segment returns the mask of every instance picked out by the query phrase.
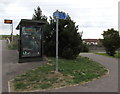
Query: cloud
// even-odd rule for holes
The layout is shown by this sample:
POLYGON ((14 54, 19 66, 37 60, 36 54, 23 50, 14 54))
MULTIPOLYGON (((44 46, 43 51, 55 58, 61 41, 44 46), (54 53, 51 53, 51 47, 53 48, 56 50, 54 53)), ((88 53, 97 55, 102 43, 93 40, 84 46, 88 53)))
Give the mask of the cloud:
POLYGON ((57 9, 61 11, 64 11, 70 15, 72 19, 76 22, 76 25, 79 25, 79 32, 83 31, 81 30, 86 30, 83 32, 87 32, 82 35, 87 38, 89 35, 90 34, 94 31, 96 35, 90 35, 91 37, 96 36, 101 36, 99 32, 97 35, 96 31, 101 32, 105 29, 112 28, 110 27, 117 29, 118 15, 117 11, 118 7, 118 0, 11 0, 13 1, 9 0, 5 1, 6 0, 1 0, 0 7, 1 7, 0 12, 1 12, 0 16, 1 16, 0 22, 2 22, 2 24, 0 26, 3 29, 0 29, 0 34, 7 34, 10 32, 7 24, 6 26, 3 22, 4 19, 13 19, 14 21, 14 34, 18 33, 19 32, 15 30, 15 28, 21 19, 31 19, 35 8, 36 10, 37 6, 40 6, 44 15, 46 15, 49 19, 49 16, 52 16, 53 12, 55 12, 57 9), (88 33, 88 31, 91 32, 91 33, 88 33), (2 32, 3 31, 5 32, 2 32))

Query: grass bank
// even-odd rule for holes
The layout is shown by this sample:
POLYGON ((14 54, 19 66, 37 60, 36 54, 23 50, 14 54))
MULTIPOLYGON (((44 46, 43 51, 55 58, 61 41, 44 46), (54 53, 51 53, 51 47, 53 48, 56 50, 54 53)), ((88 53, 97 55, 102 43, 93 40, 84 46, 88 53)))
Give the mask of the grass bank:
POLYGON ((107 69, 103 66, 100 64, 90 60, 90 59, 83 57, 78 57, 78 58, 73 60, 59 59, 59 71, 57 74, 55 71, 55 58, 49 58, 49 63, 46 64, 35 69, 25 73, 17 77, 12 81, 11 82, 11 87, 13 91, 30 91, 39 90, 39 91, 51 89, 57 88, 64 87, 68 86, 81 84, 81 83, 90 81, 96 78, 98 78, 106 74, 107 73, 107 69))
POLYGON ((11 50, 17 50, 18 48, 18 43, 14 41, 9 44, 8 45, 8 49, 11 50))
POLYGON ((117 53, 113 56, 109 56, 108 54, 104 53, 94 53, 96 54, 106 56, 114 58, 120 58, 120 52, 115 52, 117 53))

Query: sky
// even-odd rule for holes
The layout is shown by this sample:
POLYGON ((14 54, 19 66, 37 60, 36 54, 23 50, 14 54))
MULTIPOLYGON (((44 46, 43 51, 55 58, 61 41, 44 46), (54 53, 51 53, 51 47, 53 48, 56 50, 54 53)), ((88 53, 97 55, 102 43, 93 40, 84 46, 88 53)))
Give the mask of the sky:
POLYGON ((14 35, 19 34, 19 30, 16 30, 16 28, 21 19, 31 19, 35 10, 39 5, 42 11, 42 14, 47 16, 49 20, 49 16, 52 16, 54 11, 55 12, 58 8, 59 11, 63 11, 69 14, 71 18, 79 27, 78 33, 83 31, 83 35, 82 38, 87 39, 96 39, 103 38, 101 34, 108 29, 115 28, 113 29, 118 30, 118 4, 119 0, 0 0, 0 35, 3 34, 7 34, 5 35, 11 34, 11 25, 9 24, 4 24, 4 19, 9 19, 13 20, 13 31, 14 35))

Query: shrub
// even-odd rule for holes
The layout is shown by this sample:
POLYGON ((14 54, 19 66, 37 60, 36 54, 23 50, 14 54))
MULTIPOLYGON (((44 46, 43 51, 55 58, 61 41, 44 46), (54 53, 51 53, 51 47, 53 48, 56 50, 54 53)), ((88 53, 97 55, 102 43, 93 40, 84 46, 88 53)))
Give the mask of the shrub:
POLYGON ((120 39, 119 32, 113 29, 113 28, 111 29, 106 30, 108 31, 104 31, 103 35, 102 33, 104 40, 103 38, 102 43, 105 48, 107 54, 111 56, 114 56, 115 52, 119 47, 120 49, 120 39))
MULTIPOLYGON (((58 47, 59 49, 59 56, 63 58, 70 59, 76 58, 80 52, 81 48, 82 41, 81 36, 77 31, 78 31, 78 26, 75 26, 75 22, 72 21, 70 17, 69 17, 65 20, 59 20, 59 39, 58 37, 59 43, 58 47)), ((51 18, 50 21, 50 23, 45 26, 44 31, 44 54, 48 56, 55 56, 56 50, 56 24, 55 20, 51 18)))
POLYGON ((81 52, 89 52, 89 49, 87 44, 83 43, 81 48, 81 52))

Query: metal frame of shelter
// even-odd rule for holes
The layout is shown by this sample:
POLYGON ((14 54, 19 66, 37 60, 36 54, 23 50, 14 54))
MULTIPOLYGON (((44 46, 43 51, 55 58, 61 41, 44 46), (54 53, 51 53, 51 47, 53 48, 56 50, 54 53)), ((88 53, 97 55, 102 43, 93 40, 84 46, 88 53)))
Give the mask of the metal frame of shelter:
POLYGON ((43 33, 42 29, 45 23, 44 21, 29 20, 27 19, 21 19, 21 20, 17 27, 15 28, 18 30, 20 30, 20 35, 19 40, 18 44, 19 42, 19 49, 18 47, 19 53, 19 63, 33 61, 37 61, 42 60, 43 52, 43 33))

